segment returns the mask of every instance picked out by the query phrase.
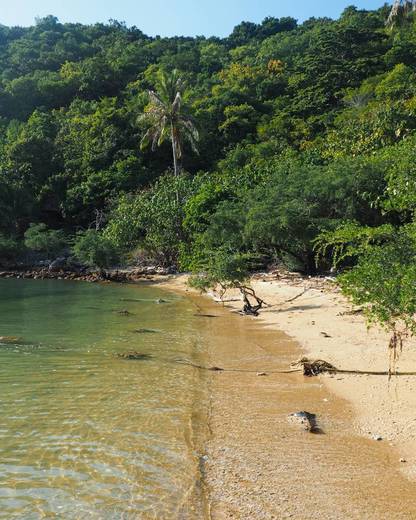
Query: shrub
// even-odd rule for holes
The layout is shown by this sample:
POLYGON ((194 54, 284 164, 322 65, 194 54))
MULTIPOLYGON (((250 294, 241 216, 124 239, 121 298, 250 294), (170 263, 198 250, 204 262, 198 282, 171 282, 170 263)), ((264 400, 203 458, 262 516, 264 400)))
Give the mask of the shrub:
POLYGON ((0 263, 5 261, 8 262, 15 259, 22 251, 22 247, 20 243, 16 240, 12 238, 4 236, 5 235, 0 234, 0 263))
POLYGON ((354 267, 345 271, 338 279, 344 294, 350 298, 353 303, 362 307, 369 323, 380 325, 391 334, 389 345, 391 356, 390 372, 395 367, 395 363, 407 337, 416 333, 416 294, 415 290, 416 278, 416 227, 414 223, 396 230, 386 225, 376 229, 366 228, 360 229, 353 225, 348 225, 335 231, 321 236, 317 243, 322 253, 322 247, 330 247, 334 254, 334 266, 349 258, 354 258, 358 261, 354 267))
POLYGON ((66 239, 64 232, 61 230, 52 230, 47 227, 46 224, 41 223, 39 224, 30 224, 30 226, 24 235, 24 242, 26 247, 34 251, 45 253, 49 256, 51 255, 55 255, 65 247, 66 239))
POLYGON ((184 217, 184 206, 190 195, 194 192, 197 181, 186 175, 175 177, 171 175, 166 175, 158 180, 150 189, 132 197, 123 196, 113 211, 109 222, 104 232, 104 236, 113 242, 125 253, 129 252, 136 248, 140 248, 160 264, 167 266, 177 265, 179 252, 186 237, 182 224, 184 217))
POLYGON ((92 267, 107 268, 115 264, 119 259, 118 249, 112 241, 101 233, 93 229, 89 229, 89 230, 78 232, 74 240, 72 251, 77 260, 86 265, 92 267))

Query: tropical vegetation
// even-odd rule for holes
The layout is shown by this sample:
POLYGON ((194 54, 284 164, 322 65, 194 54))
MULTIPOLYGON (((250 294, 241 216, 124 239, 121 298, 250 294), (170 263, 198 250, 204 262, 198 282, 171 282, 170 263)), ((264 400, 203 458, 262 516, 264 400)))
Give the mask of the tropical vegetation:
POLYGON ((406 331, 414 328, 416 166, 416 2, 399 0, 370 11, 347 6, 339 19, 312 18, 300 24, 294 19, 268 17, 261 23, 241 22, 227 38, 151 37, 118 21, 94 25, 64 24, 52 16, 40 19, 30 28, 0 26, 0 261, 7 265, 31 250, 51 257, 64 247, 85 265, 109 266, 116 263, 151 262, 197 273, 195 283, 202 287, 216 283, 242 285, 251 271, 279 264, 310 274, 336 269, 344 272, 340 279, 343 289, 376 320, 394 331, 404 322, 406 331))

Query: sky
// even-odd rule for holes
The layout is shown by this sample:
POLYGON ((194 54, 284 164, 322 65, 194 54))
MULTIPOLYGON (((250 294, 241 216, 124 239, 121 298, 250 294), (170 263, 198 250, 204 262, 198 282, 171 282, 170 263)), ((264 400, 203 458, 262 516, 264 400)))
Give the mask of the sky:
POLYGON ((290 16, 302 21, 312 16, 322 16, 337 17, 347 5, 354 5, 363 9, 372 9, 380 7, 384 2, 383 0, 234 0, 0 0, 0 24, 12 26, 17 25, 25 26, 32 25, 36 17, 43 17, 50 14, 57 16, 61 22, 79 22, 89 24, 97 22, 106 22, 110 19, 125 21, 129 26, 134 25, 150 36, 160 35, 165 36, 181 35, 190 36, 200 35, 225 37, 232 31, 233 27, 242 21, 260 22, 267 16, 281 17, 290 16))

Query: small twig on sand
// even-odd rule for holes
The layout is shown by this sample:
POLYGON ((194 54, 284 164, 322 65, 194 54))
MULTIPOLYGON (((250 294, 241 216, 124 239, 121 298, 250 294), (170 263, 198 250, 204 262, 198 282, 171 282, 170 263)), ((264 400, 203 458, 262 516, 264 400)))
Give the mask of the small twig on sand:
POLYGON ((310 290, 309 288, 304 288, 303 292, 292 298, 285 301, 284 303, 291 303, 295 301, 300 298, 310 290))

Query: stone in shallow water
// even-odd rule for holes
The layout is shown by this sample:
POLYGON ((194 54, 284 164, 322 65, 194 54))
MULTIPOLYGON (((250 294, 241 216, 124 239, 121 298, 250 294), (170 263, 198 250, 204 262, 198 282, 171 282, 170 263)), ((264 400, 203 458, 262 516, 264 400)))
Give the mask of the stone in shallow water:
POLYGON ((122 316, 132 316, 133 314, 127 310, 120 310, 115 312, 118 312, 116 313, 122 316))
POLYGON ((152 355, 133 351, 129 351, 131 352, 119 353, 116 356, 122 359, 131 360, 145 361, 150 360, 154 357, 152 355))
POLYGON ((9 344, 20 344, 23 340, 21 337, 7 336, 0 336, 0 343, 9 344))
POLYGON ((311 413, 304 411, 300 411, 289 415, 289 419, 291 422, 295 422, 311 433, 323 433, 322 430, 318 427, 317 422, 316 414, 311 413))

